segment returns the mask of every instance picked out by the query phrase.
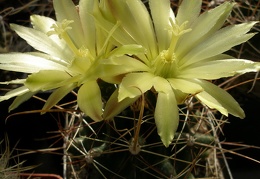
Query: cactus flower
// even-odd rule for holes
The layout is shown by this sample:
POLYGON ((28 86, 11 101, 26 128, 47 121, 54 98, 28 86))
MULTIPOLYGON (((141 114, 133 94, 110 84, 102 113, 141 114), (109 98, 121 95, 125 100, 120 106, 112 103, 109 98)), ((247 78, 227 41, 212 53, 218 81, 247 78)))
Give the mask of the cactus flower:
MULTIPOLYGON (((100 61, 110 57, 127 59, 131 57, 124 56, 120 47, 113 51, 114 47, 108 40, 110 36, 104 36, 102 30, 95 25, 94 19, 91 15, 92 11, 97 8, 98 0, 80 1, 77 8, 71 0, 54 0, 53 2, 57 20, 48 17, 36 15, 31 15, 31 21, 33 28, 24 27, 16 24, 11 24, 11 28, 22 38, 26 40, 28 44, 32 46, 38 52, 0 54, 0 69, 27 73, 31 74, 25 79, 20 79, 7 82, 2 82, 2 84, 7 84, 11 83, 20 84, 22 86, 7 92, 4 96, 0 96, 0 101, 6 100, 16 96, 16 98, 9 108, 9 111, 15 108, 35 94, 41 91, 54 90, 47 100, 43 108, 44 112, 58 103, 61 99, 75 88, 79 87, 77 97, 77 101, 80 108, 86 115, 90 116, 93 120, 98 121, 102 120, 102 110, 103 104, 101 99, 101 95, 97 79, 101 76, 108 75, 100 72, 98 65, 100 61)), ((135 45, 131 45, 127 47, 130 54, 132 49, 142 51, 142 47, 135 45)), ((132 70, 130 65, 128 70, 132 70)))
MULTIPOLYGON (((215 8, 200 14, 202 0, 184 0, 180 6, 177 15, 175 16, 170 6, 170 0, 149 0, 149 12, 141 0, 109 0, 104 7, 110 10, 115 19, 107 18, 99 13, 93 14, 100 26, 107 30, 111 29, 113 22, 121 25, 112 35, 117 44, 125 45, 133 43, 140 45, 145 48, 145 53, 134 56, 136 60, 126 62, 126 66, 142 62, 146 66, 141 70, 139 69, 125 75, 120 84, 116 95, 119 103, 127 99, 135 99, 148 90, 152 90, 158 93, 156 106, 154 116, 157 127, 158 133, 164 145, 169 146, 174 137, 174 134, 177 129, 179 121, 179 117, 178 104, 182 104, 187 97, 191 95, 196 97, 200 101, 211 109, 216 109, 227 117, 228 113, 241 118, 245 118, 245 114, 237 102, 226 91, 211 83, 210 80, 218 79, 248 72, 255 72, 259 70, 259 63, 243 59, 236 59, 228 55, 222 54, 235 46, 242 43, 254 36, 254 33, 247 33, 253 26, 257 22, 249 22, 236 25, 232 25, 221 28, 232 10, 234 4, 226 2, 215 8)), ((116 108, 112 109, 108 108, 108 113, 105 109, 105 116, 111 117, 115 114, 116 108)), ((116 100, 111 98, 111 103, 116 104, 116 100)))

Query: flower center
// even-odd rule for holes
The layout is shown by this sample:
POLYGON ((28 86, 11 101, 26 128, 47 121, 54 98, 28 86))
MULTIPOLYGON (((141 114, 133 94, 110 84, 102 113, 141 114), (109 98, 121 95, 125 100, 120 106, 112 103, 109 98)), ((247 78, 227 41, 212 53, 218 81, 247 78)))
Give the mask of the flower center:
POLYGON ((177 66, 178 61, 177 57, 175 53, 175 48, 180 37, 184 34, 192 30, 189 28, 187 29, 186 27, 188 23, 189 22, 184 22, 183 24, 179 25, 171 19, 170 18, 171 28, 169 29, 172 33, 172 35, 170 45, 168 49, 166 50, 161 51, 160 53, 154 61, 153 65, 152 63, 152 68, 154 72, 154 74, 160 76, 164 78, 171 78, 177 75, 178 71, 178 64, 177 66))
POLYGON ((174 53, 170 54, 169 51, 170 50, 164 50, 160 53, 159 57, 160 56, 163 62, 163 63, 167 64, 174 63, 174 62, 176 59, 176 55, 174 53))
POLYGON ((177 70, 177 65, 176 61, 177 59, 175 54, 174 53, 170 54, 169 51, 170 50, 163 50, 158 56, 156 59, 154 65, 153 63, 154 74, 160 76, 164 78, 168 78, 172 77, 176 74, 177 70))
POLYGON ((69 67, 70 70, 77 73, 78 74, 82 74, 86 72, 90 67, 92 63, 93 63, 95 59, 94 58, 86 47, 81 47, 78 49, 73 42, 70 37, 67 31, 72 29, 72 27, 70 27, 70 24, 73 23, 73 20, 69 20, 65 19, 61 22, 57 22, 57 23, 52 25, 51 27, 52 31, 51 29, 47 34, 48 35, 58 35, 59 38, 64 40, 68 46, 72 51, 74 54, 74 58, 71 63, 69 67))
POLYGON ((70 67, 70 70, 74 71, 81 74, 85 73, 90 67, 93 63, 95 59, 94 58, 91 54, 88 49, 83 46, 83 47, 80 48, 77 53, 77 56, 75 56, 70 67))

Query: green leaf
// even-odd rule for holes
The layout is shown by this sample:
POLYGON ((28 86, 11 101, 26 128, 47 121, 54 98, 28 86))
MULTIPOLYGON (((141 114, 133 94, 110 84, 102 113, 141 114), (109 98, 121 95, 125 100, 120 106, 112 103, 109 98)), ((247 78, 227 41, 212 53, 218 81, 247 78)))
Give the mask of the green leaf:
POLYGON ((78 102, 79 107, 84 113, 95 121, 99 121, 103 120, 102 115, 102 108, 103 104, 101 98, 101 93, 98 85, 96 81, 92 80, 94 81, 88 81, 83 84, 80 88, 78 92, 77 102, 78 102))
POLYGON ((122 100, 119 103, 118 98, 118 89, 116 89, 112 95, 110 97, 106 104, 103 115, 105 121, 106 120, 114 119, 112 118, 114 117, 120 113, 126 108, 135 102, 140 96, 140 95, 137 96, 133 98, 126 98, 122 100))
POLYGON ((245 23, 237 25, 231 25, 221 29, 214 34, 210 37, 206 39, 194 48, 184 57, 183 58, 184 62, 183 67, 197 62, 202 60, 222 53, 228 50, 234 46, 238 45, 246 41, 255 35, 256 34, 250 33, 251 34, 246 34, 253 26, 256 22, 247 22, 249 23, 245 23))
POLYGON ((191 65, 180 71, 180 76, 184 78, 197 78, 210 80, 213 79, 218 79, 224 77, 228 77, 233 76, 237 74, 241 74, 249 72, 257 72, 258 70, 256 66, 257 63, 249 60, 237 59, 224 59, 226 60, 221 60, 206 62, 196 63, 191 65))
MULTIPOLYGON (((69 79, 71 76, 67 73, 63 71, 51 70, 43 70, 36 73, 29 75, 27 79, 26 78, 25 86, 29 88, 32 92, 41 90, 43 91, 58 88, 56 87, 60 87, 62 82, 69 79)), ((64 85, 63 83, 62 85, 64 85)))
POLYGON ((164 145, 167 147, 169 146, 173 139, 179 123, 179 116, 177 103, 175 95, 170 83, 165 79, 160 77, 156 77, 154 80, 154 87, 158 94, 155 110, 155 114, 154 115, 158 133, 164 145))
POLYGON ((120 101, 128 97, 131 98, 136 98, 134 97, 139 96, 143 93, 144 93, 150 89, 151 89, 154 84, 154 80, 155 76, 153 74, 144 72, 142 73, 131 73, 127 75, 123 78, 122 82, 119 87, 119 93, 118 100, 120 101))
MULTIPOLYGON (((204 101, 206 100, 210 101, 212 99, 205 97, 204 98, 205 100, 202 99, 202 93, 206 93, 217 101, 216 106, 208 106, 214 108, 215 108, 221 112, 222 114, 226 115, 228 114, 224 111, 227 110, 227 112, 235 116, 240 118, 244 118, 245 116, 244 112, 243 110, 232 96, 224 90, 213 84, 209 82, 202 80, 196 80, 196 84, 197 82, 205 91, 196 95, 196 97, 197 97, 202 100, 202 102, 206 102, 204 101), (223 107, 224 109, 221 108, 223 107)), ((213 104, 216 102, 212 101, 213 104)), ((207 103, 204 104, 208 105, 207 103)))
POLYGON ((12 71, 28 73, 33 73, 37 72, 41 70, 48 70, 46 69, 53 70, 58 70, 65 71, 66 69, 66 67, 64 65, 57 63, 54 61, 27 53, 10 53, 8 54, 0 54, 0 69, 12 71))
POLYGON ((45 111, 50 109, 55 105, 70 92, 78 85, 74 84, 69 84, 64 86, 63 86, 57 89, 53 92, 52 93, 49 97, 45 103, 43 107, 44 112, 45 111))

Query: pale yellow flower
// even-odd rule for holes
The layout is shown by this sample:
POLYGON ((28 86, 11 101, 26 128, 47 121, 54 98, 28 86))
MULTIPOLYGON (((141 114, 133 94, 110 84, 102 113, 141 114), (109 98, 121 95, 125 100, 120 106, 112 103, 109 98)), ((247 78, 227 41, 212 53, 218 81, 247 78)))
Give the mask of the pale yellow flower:
MULTIPOLYGON (((119 85, 119 90, 115 92, 108 104, 114 104, 114 108, 107 107, 104 114, 107 119, 111 118, 122 109, 121 105, 125 107, 131 103, 143 93, 152 89, 158 93, 157 102, 154 115, 155 120, 159 134, 165 146, 169 146, 177 129, 179 122, 179 113, 177 104, 183 103, 187 96, 191 95, 195 97, 210 108, 216 109, 227 117, 228 113, 241 118, 245 118, 245 114, 233 97, 222 89, 207 81, 249 72, 255 72, 259 70, 259 63, 255 63, 251 61, 242 59, 236 59, 222 53, 237 45, 242 43, 253 37, 254 33, 247 33, 253 26, 257 22, 250 22, 237 25, 232 25, 221 28, 229 15, 234 5, 233 3, 226 2, 215 8, 200 15, 202 0, 184 0, 180 6, 176 18, 171 8, 169 0, 149 0, 149 13, 141 0, 108 0, 103 2, 107 6, 99 6, 104 11, 110 11, 114 18, 107 18, 100 13, 94 13, 96 20, 103 29, 108 31, 116 24, 121 24, 112 36, 116 45, 138 44, 145 48, 146 53, 135 55, 135 61, 129 61, 124 65, 132 65, 141 61, 146 66, 141 70, 134 70, 130 73, 126 74, 119 85)), ((123 62, 117 61, 111 61, 111 64, 116 65, 123 62)))
MULTIPOLYGON (((41 91, 54 90, 51 94, 44 106, 42 110, 47 110, 55 105, 66 95, 74 89, 79 87, 77 94, 77 101, 80 108, 86 115, 90 116, 93 120, 98 121, 102 120, 102 113, 103 103, 101 97, 101 93, 97 81, 100 77, 110 75, 103 73, 99 66, 100 61, 109 58, 119 58, 128 59, 129 57, 124 55, 126 50, 119 48, 112 50, 116 47, 109 42, 109 36, 105 35, 102 29, 96 26, 92 13, 98 4, 98 0, 81 0, 77 9, 71 0, 54 0, 53 3, 57 21, 48 17, 36 15, 31 15, 31 21, 33 28, 24 27, 19 25, 11 24, 11 28, 22 38, 38 52, 0 54, 0 69, 27 73, 31 74, 25 79, 15 80, 8 82, 4 82, 1 84, 17 83, 22 85, 22 86, 7 93, 3 96, 0 96, 0 101, 6 100, 16 96, 16 98, 9 108, 9 111, 15 108, 35 94, 41 91)), ((127 46, 130 54, 132 49, 135 51, 143 51, 141 47, 137 45, 127 46)), ((138 67, 128 66, 129 71, 138 67)))

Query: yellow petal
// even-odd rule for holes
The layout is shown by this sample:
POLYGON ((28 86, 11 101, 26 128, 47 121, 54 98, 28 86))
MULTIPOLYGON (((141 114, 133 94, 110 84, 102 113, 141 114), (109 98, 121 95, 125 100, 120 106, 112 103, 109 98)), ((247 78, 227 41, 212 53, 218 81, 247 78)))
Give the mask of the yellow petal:
POLYGON ((249 60, 237 59, 224 59, 226 60, 221 60, 206 62, 204 62, 193 64, 180 71, 180 76, 184 78, 195 78, 211 80, 212 79, 218 79, 220 78, 233 76, 237 74, 241 74, 249 72, 257 72, 258 70, 256 65, 260 63, 257 63, 249 60))
POLYGON ((199 85, 198 84, 193 82, 188 79, 183 79, 173 78, 169 78, 171 79, 167 79, 170 83, 173 88, 177 90, 179 90, 185 93, 190 94, 195 94, 200 92, 203 91, 203 88, 199 85))
POLYGON ((118 100, 120 101, 128 97, 131 98, 136 98, 134 97, 139 96, 143 93, 144 93, 150 89, 151 89, 154 84, 154 80, 155 76, 153 74, 144 72, 142 73, 131 73, 127 75, 123 78, 122 82, 119 87, 119 93, 118 100))
POLYGON ((98 85, 96 81, 87 81, 86 83, 81 86, 78 92, 78 94, 77 101, 80 109, 88 116, 95 121, 99 121, 103 120, 102 115, 102 108, 103 104, 101 98, 101 93, 98 85))
POLYGON ((208 38, 203 41, 190 51, 189 52, 185 57, 183 57, 184 62, 183 67, 201 61, 205 59, 222 53, 228 50, 234 46, 238 45, 246 41, 255 35, 255 34, 252 33, 246 34, 253 26, 256 22, 247 22, 249 23, 245 23, 237 25, 231 25, 221 29, 215 33, 215 34, 208 38))
POLYGON ((138 99, 140 95, 133 98, 126 98, 122 100, 119 103, 118 98, 118 90, 117 88, 113 94, 112 94, 107 102, 104 111, 104 115, 103 113, 104 120, 109 120, 114 118, 112 117, 114 117, 120 113, 126 108, 132 104, 138 99))
POLYGON ((221 113, 226 116, 228 116, 228 112, 227 109, 224 108, 215 98, 205 91, 204 91, 200 93, 195 96, 203 103, 211 109, 216 109, 221 113))
POLYGON ((89 49, 91 54, 95 54, 96 52, 96 48, 95 50, 96 44, 96 27, 93 16, 91 15, 96 7, 96 0, 81 0, 79 3, 79 11, 80 19, 85 38, 84 40, 86 44, 86 48, 88 48, 89 49))
POLYGON ((13 97, 19 96, 29 92, 30 91, 26 86, 22 86, 20 87, 19 87, 8 92, 3 96, 0 96, 0 102, 2 101, 7 100, 13 97))
POLYGON ((196 97, 197 97, 203 102, 211 108, 214 108, 218 110, 223 114, 227 116, 228 115, 227 112, 237 117, 244 118, 245 116, 244 112, 243 110, 232 96, 224 90, 213 84, 209 82, 202 80, 196 80, 196 81, 199 85, 203 87, 204 91, 204 92, 197 94, 196 97))
POLYGON ((54 89, 61 86, 63 81, 70 79, 71 76, 67 73, 62 71, 52 70, 44 70, 42 71, 38 71, 40 72, 29 75, 27 79, 26 78, 25 86, 29 88, 32 92, 41 90, 45 91, 46 90, 54 89))
POLYGON ((39 55, 40 54, 26 53, 10 53, 8 54, 0 54, 0 69, 6 70, 13 71, 28 73, 33 73, 37 72, 41 70, 56 70, 65 71, 66 69, 66 65, 68 65, 64 62, 59 62, 55 60, 52 60, 51 57, 45 54, 39 55))
MULTIPOLYGON (((195 22, 191 24, 191 27, 192 31, 186 34, 180 38, 178 44, 182 44, 181 45, 177 45, 176 50, 176 54, 180 60, 182 59, 185 54, 186 54, 204 40, 209 37, 222 27, 227 18, 231 12, 234 5, 234 4, 226 2, 215 8, 205 12, 198 17, 195 22)), ((181 60, 180 64, 185 63, 181 60)))
POLYGON ((57 89, 53 92, 52 93, 47 100, 44 105, 42 109, 45 111, 50 109, 55 105, 70 92, 76 87, 76 84, 70 84, 63 86, 57 89))
POLYGON ((161 1, 155 0, 150 0, 149 3, 151 11, 151 13, 153 21, 159 48, 159 51, 166 50, 169 46, 171 35, 170 31, 169 30, 170 23, 169 19, 171 14, 172 14, 169 0, 159 0, 161 1))
POLYGON ((65 48, 64 50, 63 46, 60 45, 59 42, 54 42, 47 34, 35 29, 21 26, 20 25, 12 24, 10 25, 13 30, 30 45, 35 49, 48 54, 54 57, 57 57, 66 61, 70 61, 71 55, 70 51, 66 52, 63 51, 69 48, 65 48))
POLYGON ((176 17, 176 21, 178 24, 182 24, 187 21, 190 23, 188 24, 192 24, 195 19, 199 16, 201 9, 202 0, 183 0, 178 10, 178 12, 176 17))
POLYGON ((82 28, 82 23, 81 25, 79 14, 76 9, 75 4, 70 0, 61 0, 63 1, 57 0, 53 0, 53 4, 55 11, 56 17, 58 21, 58 22, 62 22, 64 20, 71 20, 74 22, 70 25, 72 29, 68 31, 68 33, 70 37, 73 41, 75 45, 79 48, 83 46, 85 38, 82 38, 84 35, 82 28))
POLYGON ((167 148, 169 146, 173 139, 179 123, 179 116, 177 103, 175 95, 169 82, 165 79, 160 77, 156 77, 155 79, 154 77, 154 87, 158 94, 155 110, 154 116, 156 125, 157 127, 158 134, 161 138, 161 139, 163 143, 167 148))
POLYGON ((35 94, 37 93, 35 92, 31 92, 29 91, 25 93, 16 97, 10 106, 9 105, 8 112, 9 112, 15 109, 21 104, 28 100, 35 94))
POLYGON ((147 71, 150 69, 143 63, 136 59, 126 56, 122 56, 120 57, 115 57, 103 60, 97 70, 100 75, 99 75, 101 78, 104 77, 106 78, 108 76, 115 76, 125 74, 130 72, 147 71))
POLYGON ((127 35, 131 34, 131 35, 137 43, 141 45, 147 49, 148 51, 148 55, 154 58, 158 55, 158 51, 156 45, 156 41, 152 22, 150 16, 150 15, 147 10, 143 3, 139 0, 112 0, 107 2, 110 2, 108 3, 114 16, 119 20, 122 25, 122 27, 130 34, 125 34, 127 35))

